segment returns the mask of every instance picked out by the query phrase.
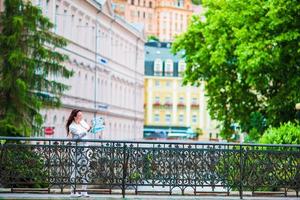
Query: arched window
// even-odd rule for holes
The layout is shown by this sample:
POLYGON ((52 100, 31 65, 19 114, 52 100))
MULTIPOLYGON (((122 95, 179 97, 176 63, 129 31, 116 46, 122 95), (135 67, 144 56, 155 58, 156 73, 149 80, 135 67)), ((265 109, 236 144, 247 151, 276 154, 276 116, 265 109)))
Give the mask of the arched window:
POLYGON ((186 68, 186 64, 184 60, 180 60, 178 64, 178 71, 181 75, 185 70, 186 68))
POLYGON ((168 76, 172 76, 173 74, 173 61, 171 59, 167 59, 165 62, 165 75, 168 76))
POLYGON ((53 124, 56 124, 57 118, 56 114, 55 116, 54 114, 53 120, 53 124))
POLYGON ((160 59, 155 59, 154 64, 154 75, 162 75, 162 70, 163 72, 162 65, 162 60, 160 59))

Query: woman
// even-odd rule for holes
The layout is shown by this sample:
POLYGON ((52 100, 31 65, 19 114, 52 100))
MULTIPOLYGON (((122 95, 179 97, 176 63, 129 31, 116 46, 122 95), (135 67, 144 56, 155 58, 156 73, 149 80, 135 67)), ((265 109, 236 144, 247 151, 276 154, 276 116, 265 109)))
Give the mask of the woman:
MULTIPOLYGON (((81 111, 82 110, 74 109, 71 113, 69 117, 66 125, 67 133, 68 136, 71 135, 73 139, 83 139, 87 137, 88 132, 91 128, 91 126, 86 123, 83 119, 83 115, 81 111)), ((84 148, 78 148, 76 153, 76 157, 73 159, 77 160, 78 165, 80 168, 80 164, 85 163, 85 165, 88 165, 88 163, 85 159, 85 157, 83 153, 84 152, 84 148)), ((86 192, 81 192, 81 194, 75 193, 75 186, 71 184, 71 197, 78 197, 83 196, 87 197, 89 196, 87 192, 86 193, 87 185, 82 185, 82 190, 86 192)), ((72 170, 71 180, 72 179, 76 180, 75 179, 75 170, 72 170)), ((87 183, 86 178, 85 180, 84 178, 83 183, 87 183)), ((84 146, 86 144, 84 143, 80 143, 84 146)), ((79 171, 77 168, 77 172, 79 171)))

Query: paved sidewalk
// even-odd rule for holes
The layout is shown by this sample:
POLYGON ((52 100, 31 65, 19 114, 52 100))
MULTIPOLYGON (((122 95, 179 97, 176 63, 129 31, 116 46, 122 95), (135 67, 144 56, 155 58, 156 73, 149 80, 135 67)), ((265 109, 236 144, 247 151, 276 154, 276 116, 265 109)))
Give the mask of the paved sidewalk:
MULTIPOLYGON (((40 194, 18 193, 0 193, 0 199, 35 199, 33 200, 42 199, 48 199, 61 200, 66 199, 68 200, 73 199, 82 200, 80 199, 97 200, 113 200, 122 199, 121 195, 105 195, 93 194, 88 198, 79 197, 81 198, 70 198, 69 195, 65 194, 40 194)), ((235 196, 234 197, 230 196, 174 196, 166 196, 140 195, 127 195, 125 199, 140 200, 166 200, 170 199, 185 200, 236 200, 240 199, 239 197, 235 196)), ((286 197, 288 198, 280 197, 253 197, 245 196, 244 199, 247 200, 300 200, 300 196, 299 198, 295 197, 286 197)))

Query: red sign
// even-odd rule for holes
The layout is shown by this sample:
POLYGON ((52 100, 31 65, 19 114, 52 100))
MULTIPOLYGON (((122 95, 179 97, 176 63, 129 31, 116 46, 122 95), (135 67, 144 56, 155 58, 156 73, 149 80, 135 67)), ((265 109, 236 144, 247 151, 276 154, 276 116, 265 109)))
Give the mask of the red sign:
POLYGON ((44 130, 45 135, 53 135, 54 133, 54 131, 55 127, 45 127, 44 130))

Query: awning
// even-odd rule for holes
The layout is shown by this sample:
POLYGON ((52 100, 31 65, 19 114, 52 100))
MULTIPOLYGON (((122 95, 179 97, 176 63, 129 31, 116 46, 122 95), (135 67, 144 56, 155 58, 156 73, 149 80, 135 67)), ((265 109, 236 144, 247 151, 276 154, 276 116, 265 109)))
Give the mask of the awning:
POLYGON ((166 138, 173 137, 188 138, 192 138, 196 136, 195 132, 189 127, 176 127, 158 126, 145 126, 144 129, 144 138, 166 138))

